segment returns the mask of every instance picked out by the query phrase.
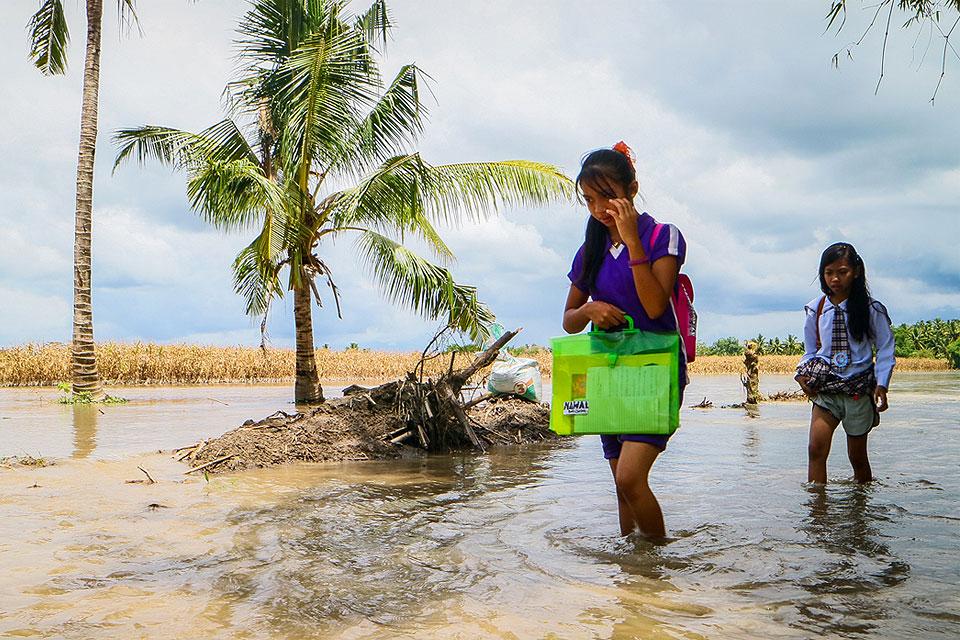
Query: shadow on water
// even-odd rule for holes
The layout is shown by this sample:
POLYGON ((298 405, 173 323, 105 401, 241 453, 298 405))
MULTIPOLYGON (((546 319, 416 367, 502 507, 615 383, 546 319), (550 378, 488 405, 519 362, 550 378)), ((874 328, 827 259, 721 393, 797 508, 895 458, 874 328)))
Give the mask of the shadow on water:
POLYGON ((72 458, 80 459, 89 457, 97 447, 97 434, 98 418, 100 409, 94 404, 77 404, 72 407, 72 419, 74 436, 72 458))
POLYGON ((354 625, 361 621, 375 627, 389 627, 442 614, 448 601, 462 597, 476 598, 493 588, 483 584, 501 573, 485 555, 470 553, 470 546, 484 544, 487 536, 495 536, 501 523, 517 516, 516 509, 497 496, 539 482, 558 446, 525 447, 523 455, 504 450, 485 456, 439 456, 382 465, 382 476, 365 464, 353 479, 348 467, 318 468, 314 486, 297 492, 288 500, 262 509, 235 511, 228 519, 240 529, 234 541, 237 566, 222 574, 213 585, 228 597, 256 603, 272 633, 314 636, 319 630, 354 625))
POLYGON ((879 527, 893 523, 896 507, 878 503, 875 498, 877 486, 848 483, 828 487, 808 487, 807 514, 799 529, 820 552, 798 585, 813 597, 797 603, 796 607, 800 617, 792 624, 797 628, 825 634, 854 637, 875 632, 878 623, 894 615, 889 598, 877 597, 879 592, 902 583, 910 577, 910 565, 895 555, 884 541, 879 527))

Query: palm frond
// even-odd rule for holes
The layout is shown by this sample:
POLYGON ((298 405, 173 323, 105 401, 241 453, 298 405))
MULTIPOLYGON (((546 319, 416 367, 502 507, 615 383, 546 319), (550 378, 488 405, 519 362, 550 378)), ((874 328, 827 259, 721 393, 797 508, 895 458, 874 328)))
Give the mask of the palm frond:
POLYGON ((286 0, 255 0, 240 20, 237 30, 241 37, 234 42, 241 58, 247 60, 252 68, 272 67, 282 62, 299 43, 300 35, 305 18, 303 3, 286 0))
POLYGON ((318 34, 310 37, 290 58, 281 71, 287 83, 275 93, 278 119, 284 123, 281 147, 292 165, 308 163, 318 160, 325 164, 342 155, 348 132, 355 131, 360 120, 359 109, 374 102, 381 87, 381 82, 361 34, 353 30, 332 34, 318 34))
POLYGON ((180 169, 187 167, 191 158, 190 150, 193 145, 200 142, 200 137, 196 134, 172 128, 150 125, 139 127, 119 130, 114 133, 112 141, 120 147, 112 169, 116 171, 122 163, 132 156, 142 165, 148 160, 153 159, 180 169))
POLYGON ((370 7, 356 19, 356 27, 364 33, 367 41, 373 46, 380 49, 385 48, 393 23, 385 0, 374 0, 370 7))
POLYGON ((282 221, 286 219, 286 202, 283 188, 265 176, 259 165, 246 159, 227 161, 210 161, 192 168, 187 187, 187 194, 193 209, 208 222, 220 229, 244 229, 254 224, 261 216, 270 215, 282 221))
POLYGON ((486 328, 494 318, 488 307, 478 300, 475 287, 457 284, 448 270, 430 263, 395 241, 375 232, 365 232, 360 235, 357 243, 359 251, 365 260, 371 275, 391 302, 407 307, 420 314, 431 319, 444 318, 451 326, 470 335, 471 339, 485 338, 486 328))
POLYGON ((234 120, 227 118, 200 132, 202 142, 193 150, 208 160, 225 161, 244 160, 254 163, 259 163, 259 157, 234 120))
POLYGON ((372 163, 381 162, 389 157, 401 154, 408 145, 414 142, 423 130, 423 122, 428 112, 420 99, 420 84, 425 75, 414 63, 402 67, 380 98, 352 134, 344 147, 346 152, 331 163, 329 172, 338 175, 347 175, 369 170, 372 163))
POLYGON ((139 18, 136 11, 136 0, 117 0, 118 12, 121 18, 120 22, 127 30, 135 25, 142 36, 142 30, 140 27, 139 18))
POLYGON ((245 314, 252 316, 261 316, 269 309, 270 300, 275 296, 282 297, 284 292, 278 276, 281 265, 278 261, 264 261, 263 256, 264 235, 261 234, 238 254, 233 264, 235 292, 242 296, 245 302, 245 314))
POLYGON ((278 87, 284 86, 282 67, 296 50, 312 35, 337 33, 350 29, 349 25, 340 18, 345 6, 344 0, 253 0, 250 8, 241 20, 237 30, 241 37, 235 43, 242 64, 240 79, 233 85, 259 97, 274 96, 278 87))
POLYGON ((426 213, 424 200, 420 195, 418 181, 403 180, 390 171, 381 171, 370 176, 355 187, 340 192, 326 199, 324 203, 328 208, 318 216, 318 220, 329 219, 331 230, 360 225, 384 233, 399 233, 402 240, 408 234, 418 237, 427 243, 433 253, 445 263, 452 262, 455 256, 439 235, 426 213))
POLYGON ((120 148, 114 164, 114 172, 129 156, 134 156, 141 165, 151 158, 180 169, 210 162, 228 162, 236 160, 245 160, 256 163, 257 156, 233 120, 227 118, 197 134, 167 127, 148 125, 136 128, 118 130, 112 138, 120 148))
POLYGON ((45 75, 59 75, 65 73, 67 66, 67 53, 69 41, 69 32, 61 0, 43 0, 39 9, 31 18, 28 24, 31 42, 30 57, 33 61, 35 66, 45 75))
POLYGON ((465 218, 475 221, 483 220, 503 207, 535 207, 568 200, 573 196, 573 181, 556 166, 524 160, 449 164, 430 167, 426 193, 429 200, 428 210, 438 219, 448 224, 457 224, 465 218))
POLYGON ((409 225, 405 230, 401 228, 401 238, 406 231, 417 236, 424 241, 434 254, 445 264, 449 264, 455 261, 455 255, 439 234, 431 222, 420 212, 413 212, 409 225))
POLYGON ((416 153, 389 159, 354 188, 344 191, 332 215, 334 226, 370 225, 382 230, 389 228, 414 231, 426 221, 456 224, 466 219, 480 221, 504 206, 537 206, 569 198, 572 193, 572 181, 551 165, 522 161, 514 161, 430 166, 416 153))

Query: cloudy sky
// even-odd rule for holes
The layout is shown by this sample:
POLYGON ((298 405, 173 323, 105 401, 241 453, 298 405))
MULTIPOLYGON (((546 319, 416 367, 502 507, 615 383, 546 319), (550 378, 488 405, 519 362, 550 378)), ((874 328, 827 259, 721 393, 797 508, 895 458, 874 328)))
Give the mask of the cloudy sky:
MULTIPOLYGON (((574 176, 584 152, 625 139, 636 151, 645 210, 679 227, 688 241, 687 271, 695 282, 702 337, 801 334, 801 305, 818 293, 815 278, 819 253, 832 241, 849 240, 864 256, 874 297, 886 302, 896 323, 960 315, 960 220, 960 60, 951 53, 935 106, 929 103, 940 72, 942 40, 925 32, 893 30, 878 96, 882 30, 876 30, 834 70, 830 57, 860 35, 872 13, 856 9, 842 34, 824 33, 827 2, 633 2, 393 0, 390 4, 398 26, 383 65, 387 76, 411 60, 432 76, 435 102, 419 148, 431 163, 522 158, 555 163, 574 176)), ((120 37, 113 2, 106 3, 94 236, 95 331, 98 340, 258 344, 260 323, 244 316, 241 299, 232 292, 230 262, 250 237, 217 233, 192 215, 184 194, 184 177, 156 165, 125 167, 112 176, 112 130, 147 123, 199 130, 222 117, 220 94, 233 69, 232 30, 246 3, 236 0, 156 0, 139 4, 144 37, 120 37)), ((0 102, 6 124, 0 174, 0 345, 69 339, 71 330, 73 201, 83 45, 81 2, 67 2, 73 38, 69 75, 45 79, 30 66, 25 25, 36 2, 4 2, 0 12, 0 102)), ((511 210, 488 222, 443 231, 459 259, 453 268, 458 280, 473 284, 506 326, 526 328, 519 342, 544 343, 559 332, 570 261, 582 239, 587 210, 574 203, 538 210, 511 210)), ((316 344, 408 349, 421 347, 435 326, 385 303, 363 269, 352 262, 349 241, 324 248, 344 295, 343 321, 328 307, 314 311, 316 344)), ((293 344, 292 300, 279 301, 270 321, 270 338, 277 347, 293 344)))

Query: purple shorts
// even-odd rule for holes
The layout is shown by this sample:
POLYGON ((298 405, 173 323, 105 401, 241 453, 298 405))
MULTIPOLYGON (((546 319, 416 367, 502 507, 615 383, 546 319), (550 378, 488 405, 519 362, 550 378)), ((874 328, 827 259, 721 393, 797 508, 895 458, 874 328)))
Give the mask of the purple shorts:
MULTIPOLYGON (((602 434, 600 437, 605 460, 619 459, 622 448, 623 442, 641 442, 653 445, 661 451, 665 450, 668 441, 671 436, 667 435, 625 434, 602 434)), ((680 388, 680 403, 682 406, 683 398, 683 387, 680 388)))
POLYGON ((656 447, 661 451, 665 450, 670 435, 617 434, 601 434, 601 441, 604 457, 607 460, 619 458, 622 448, 622 443, 627 441, 634 442, 642 442, 650 444, 656 447))

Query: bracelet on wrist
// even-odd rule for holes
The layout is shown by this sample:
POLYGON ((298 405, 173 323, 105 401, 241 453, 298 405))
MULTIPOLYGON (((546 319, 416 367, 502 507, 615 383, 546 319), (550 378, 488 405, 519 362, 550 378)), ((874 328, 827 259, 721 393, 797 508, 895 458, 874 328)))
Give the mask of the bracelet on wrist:
POLYGON ((630 259, 628 263, 629 267, 640 266, 644 264, 649 264, 649 258, 645 258, 643 259, 630 259))

